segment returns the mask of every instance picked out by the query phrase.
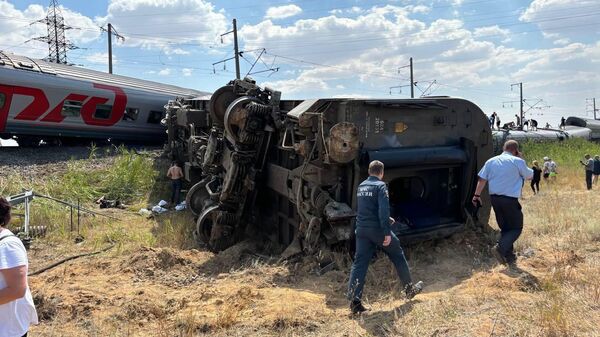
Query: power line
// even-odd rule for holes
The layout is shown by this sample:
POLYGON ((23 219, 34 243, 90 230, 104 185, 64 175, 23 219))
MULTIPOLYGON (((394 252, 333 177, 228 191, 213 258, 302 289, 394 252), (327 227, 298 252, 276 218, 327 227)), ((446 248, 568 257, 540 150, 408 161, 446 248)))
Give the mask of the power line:
POLYGON ((46 17, 33 23, 45 23, 47 27, 47 36, 39 37, 31 39, 47 43, 49 52, 47 59, 50 62, 64 64, 68 64, 67 59, 67 50, 79 49, 65 38, 65 30, 73 29, 73 27, 65 25, 63 16, 58 4, 58 0, 51 0, 46 17))
MULTIPOLYGON (((538 11, 542 13, 551 12, 558 12, 563 13, 566 11, 574 9, 576 10, 580 9, 584 9, 590 7, 596 8, 598 6, 576 6, 578 7, 555 9, 550 9, 538 11)), ((165 32, 174 34, 205 32, 212 31, 212 29, 207 29, 209 30, 177 31, 165 32)), ((170 21, 169 23, 159 24, 161 23, 149 23, 145 25, 134 25, 128 27, 133 27, 150 26, 154 27, 164 25, 174 26, 170 21)), ((127 35, 132 35, 146 37, 157 37, 151 35, 131 33, 127 33, 127 35)), ((486 20, 490 20, 498 18, 508 17, 512 17, 513 15, 507 16, 499 16, 487 18, 486 20)), ((322 36, 333 36, 348 35, 343 33, 339 34, 319 35, 322 36)), ((535 23, 538 21, 530 21, 526 22, 519 22, 514 24, 522 24, 535 23)), ((482 20, 475 20, 471 21, 467 20, 462 20, 463 23, 470 23, 478 21, 482 20)), ((96 31, 98 30, 87 28, 79 28, 79 29, 91 31, 96 31)), ((0 13, 0 16, 5 17, 20 19, 18 17, 2 15, 0 13)), ((178 21, 179 24, 187 22, 185 21, 178 21)), ((190 21, 187 23, 195 23, 198 21, 190 21)), ((482 13, 478 13, 477 16, 480 17, 482 13)), ((498 12, 496 11, 489 14, 495 14, 498 12)), ((158 15, 162 15, 165 13, 160 13, 158 15)), ((445 5, 440 7, 446 7, 445 5)), ((177 14, 181 14, 179 11, 177 14)), ((474 28, 480 28, 479 26, 474 28)), ((169 39, 166 36, 165 39, 169 39)), ((515 12, 511 10, 510 12, 515 12)), ((591 15, 587 13, 586 15, 591 15)), ((554 18, 550 18, 551 20, 554 18)))
MULTIPOLYGON (((277 5, 284 5, 297 4, 300 2, 282 2, 278 3, 268 2, 267 5, 256 5, 222 8, 224 10, 229 11, 266 6, 271 7, 277 5)), ((113 15, 113 17, 129 17, 152 16, 175 15, 181 16, 181 10, 176 12, 148 13, 140 14, 113 15)), ((314 9, 303 10, 303 13, 318 12, 329 11, 337 9, 350 9, 357 6, 345 6, 343 7, 337 6, 333 8, 326 7, 314 9)), ((481 0, 479 1, 463 2, 460 6, 469 6, 483 3, 498 2, 498 0, 481 0)), ((378 5, 388 5, 390 1, 378 1, 370 4, 371 7, 378 5)), ((430 6, 431 9, 450 8, 455 6, 452 5, 439 5, 435 6, 430 6)), ((253 18, 260 17, 264 17, 264 15, 250 15, 237 18, 240 19, 253 18)), ((305 0, 302 2, 315 1, 320 1, 318 0, 305 0)))
MULTIPOLYGON (((269 39, 269 42, 274 43, 278 46, 284 46, 289 48, 294 47, 294 48, 301 47, 309 47, 322 44, 333 45, 379 41, 388 40, 397 40, 415 36, 423 35, 423 31, 395 37, 374 37, 358 39, 339 40, 329 41, 328 40, 314 41, 312 38, 310 42, 303 43, 291 42, 279 42, 275 39, 269 39)), ((574 16, 568 16, 549 18, 542 20, 527 22, 523 22, 499 26, 499 28, 503 27, 521 25, 551 21, 556 21, 599 15, 600 11, 585 14, 574 16)), ((431 43, 436 43, 443 41, 455 40, 465 38, 463 37, 459 38, 453 39, 439 39, 441 40, 432 39, 431 43)), ((491 34, 491 36, 499 36, 512 35, 509 33, 505 34, 491 34)), ((245 39, 246 43, 259 40, 249 40, 245 39)), ((600 22, 596 22, 591 25, 596 25, 600 22)), ((478 37, 483 37, 487 35, 481 35, 478 37)), ((368 46, 367 48, 372 48, 372 46, 368 46)), ((372 31, 375 32, 383 32, 381 31, 372 31)))
POLYGON ((112 38, 113 34, 117 39, 118 42, 119 38, 123 43, 125 41, 125 37, 119 34, 114 28, 111 23, 108 23, 106 29, 102 27, 100 27, 101 30, 107 32, 108 41, 108 69, 110 74, 114 73, 113 72, 113 63, 112 58, 113 60, 112 49, 112 38))

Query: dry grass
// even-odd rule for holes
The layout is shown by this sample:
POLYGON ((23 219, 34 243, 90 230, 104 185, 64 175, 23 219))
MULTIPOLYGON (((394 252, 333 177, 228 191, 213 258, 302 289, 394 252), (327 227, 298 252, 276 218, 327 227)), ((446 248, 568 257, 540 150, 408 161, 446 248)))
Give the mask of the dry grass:
MULTIPOLYGON (((564 167, 554 185, 542 184, 542 194, 535 196, 526 187, 522 202, 525 219, 524 231, 516 246, 522 273, 512 272, 496 264, 490 256, 484 243, 472 233, 453 237, 437 245, 425 244, 406 250, 414 278, 425 281, 426 291, 411 301, 403 300, 394 270, 386 258, 379 258, 370 266, 364 298, 372 310, 360 317, 350 317, 344 295, 350 262, 342 253, 333 254, 339 268, 318 277, 314 272, 316 261, 311 258, 285 263, 274 263, 246 254, 242 248, 215 255, 206 251, 189 249, 195 246, 189 235, 194 221, 182 214, 165 215, 157 219, 144 219, 134 214, 118 213, 125 221, 87 224, 85 234, 88 241, 76 246, 57 233, 35 243, 30 255, 34 267, 46 264, 60 256, 87 249, 109 240, 120 241, 119 250, 66 264, 30 280, 43 321, 30 331, 39 336, 407 336, 599 336, 600 316, 600 231, 597 207, 600 201, 600 191, 585 192, 582 171, 579 167, 564 167)), ((64 220, 40 213, 36 218, 59 221, 57 228, 65 228, 64 220)), ((160 192, 162 184, 152 188, 160 192)), ((496 227, 492 213, 491 226, 496 227)))

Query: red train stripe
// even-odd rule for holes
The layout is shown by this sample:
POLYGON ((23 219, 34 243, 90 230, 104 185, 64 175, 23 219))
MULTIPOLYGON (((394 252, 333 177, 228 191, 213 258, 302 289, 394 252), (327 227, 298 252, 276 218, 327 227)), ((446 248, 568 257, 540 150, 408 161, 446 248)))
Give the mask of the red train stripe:
POLYGON ((51 112, 44 117, 41 121, 46 122, 54 122, 58 123, 62 122, 65 118, 62 114, 62 109, 64 105, 65 101, 70 100, 83 102, 88 96, 84 95, 74 94, 69 94, 66 98, 61 101, 51 112))
POLYGON ((12 98, 12 87, 8 86, 0 85, 0 93, 4 95, 4 105, 0 107, 0 132, 4 132, 7 121, 10 107, 12 98))
POLYGON ((103 89, 113 91, 115 95, 115 97, 110 116, 108 119, 100 119, 93 117, 96 110, 96 105, 103 104, 108 100, 103 98, 93 97, 84 104, 81 111, 81 116, 84 122, 89 125, 112 126, 121 120, 125 112, 127 101, 127 96, 121 88, 108 85, 93 83, 95 88, 103 89))
POLYGON ((33 97, 33 101, 20 113, 13 119, 20 120, 36 120, 40 117, 47 111, 49 107, 49 103, 43 91, 39 89, 35 88, 24 87, 18 86, 13 86, 13 94, 20 95, 29 96, 33 97))

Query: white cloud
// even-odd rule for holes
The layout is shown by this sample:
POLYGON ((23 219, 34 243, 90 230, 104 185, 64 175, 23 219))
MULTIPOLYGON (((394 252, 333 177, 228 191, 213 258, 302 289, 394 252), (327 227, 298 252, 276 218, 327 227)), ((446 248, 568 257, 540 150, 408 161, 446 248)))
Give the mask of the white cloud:
POLYGON ((294 4, 287 5, 268 8, 265 17, 267 19, 281 19, 291 17, 299 14, 303 11, 300 7, 294 4))
POLYGON ((427 6, 421 5, 415 5, 417 6, 412 6, 411 11, 414 13, 428 14, 431 10, 431 8, 427 6))
POLYGON ((102 23, 111 22, 119 32, 127 37, 123 46, 153 49, 160 49, 169 54, 185 54, 190 52, 176 46, 181 43, 190 44, 197 44, 203 47, 214 45, 220 45, 219 35, 229 29, 230 24, 223 11, 219 11, 209 2, 205 0, 170 0, 166 1, 150 0, 110 0, 106 17, 98 18, 98 22, 102 23))
MULTIPOLYGON (((31 39, 48 35, 46 25, 42 23, 30 24, 32 22, 43 19, 46 16, 47 8, 37 5, 30 5, 23 10, 16 9, 14 5, 6 1, 0 0, 0 11, 2 18, 0 21, 0 49, 8 50, 23 55, 35 58, 42 58, 48 56, 48 45, 44 42, 36 41, 31 39)), ((75 45, 88 43, 97 39, 101 34, 100 30, 94 23, 92 19, 81 14, 61 6, 60 8, 65 20, 65 24, 75 28, 66 31, 66 38, 75 45)))
POLYGON ((189 77, 192 76, 193 70, 193 69, 188 68, 184 68, 180 71, 182 71, 182 75, 185 77, 189 77))
POLYGON ((561 38, 563 39, 558 39, 554 41, 553 40, 553 44, 562 46, 566 45, 570 43, 570 40, 567 38, 561 38))
POLYGON ((483 38, 498 37, 505 38, 509 35, 510 31, 507 29, 503 29, 498 26, 499 25, 495 25, 493 26, 479 27, 474 29, 474 33, 473 31, 475 37, 485 37, 483 38))
POLYGON ((352 6, 352 7, 345 9, 334 9, 328 12, 331 14, 337 15, 348 14, 359 14, 365 12, 365 10, 360 7, 356 6, 352 6))
MULTIPOLYGON (((389 87, 407 83, 408 71, 396 72, 398 67, 408 64, 408 57, 413 57, 415 64, 415 79, 424 90, 434 78, 440 84, 434 94, 467 97, 485 109, 501 111, 501 102, 514 99, 509 84, 521 81, 527 83, 527 96, 544 98, 550 104, 555 106, 549 116, 560 113, 573 114, 571 106, 558 107, 564 102, 577 101, 582 94, 598 88, 600 74, 594 72, 600 64, 600 44, 570 43, 577 39, 555 39, 557 48, 517 48, 504 45, 511 35, 510 31, 497 25, 467 29, 462 19, 448 19, 418 20, 411 17, 415 11, 412 6, 385 6, 368 9, 356 16, 341 10, 320 18, 298 20, 289 24, 276 24, 268 20, 242 27, 240 32, 246 48, 267 47, 267 62, 274 61, 282 70, 264 83, 281 91, 288 98, 325 97, 388 97, 389 87), (562 95, 566 86, 582 90, 562 95), (275 55, 287 56, 294 59, 286 59, 275 55), (318 66, 310 62, 330 66, 318 66)), ((514 115, 514 111, 507 109, 505 117, 514 115)), ((536 116, 541 122, 547 118, 536 116)))
POLYGON ((533 0, 525 11, 521 15, 519 20, 536 24, 542 31, 545 37, 553 39, 559 37, 590 37, 592 29, 598 37, 599 31, 595 28, 598 20, 596 15, 593 11, 598 9, 598 0, 580 0, 576 1, 568 0, 533 0))
POLYGON ((171 70, 170 68, 164 68, 157 72, 158 75, 162 76, 166 76, 170 75, 172 71, 171 70))
POLYGON ((181 55, 189 55, 190 53, 189 51, 179 48, 172 48, 174 49, 169 48, 165 48, 164 51, 166 55, 172 55, 170 54, 181 55))
MULTIPOLYGON (((96 52, 85 57, 85 61, 86 60, 91 63, 98 64, 102 64, 107 65, 108 63, 108 53, 106 52, 96 52)), ((113 64, 117 64, 118 62, 117 58, 114 54, 113 57, 113 64)))

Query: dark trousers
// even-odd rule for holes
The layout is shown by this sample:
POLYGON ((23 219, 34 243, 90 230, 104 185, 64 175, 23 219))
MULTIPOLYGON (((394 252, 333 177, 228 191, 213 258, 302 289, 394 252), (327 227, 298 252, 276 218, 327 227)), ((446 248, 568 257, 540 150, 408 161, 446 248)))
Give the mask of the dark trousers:
POLYGON ((586 178, 585 176, 586 181, 587 189, 590 190, 592 189, 592 183, 593 171, 589 170, 586 170, 586 178))
POLYGON ((175 179, 177 180, 172 180, 172 188, 171 203, 178 204, 179 204, 180 198, 181 186, 182 188, 182 183, 181 179, 175 179))
POLYGON ((540 181, 538 180, 536 181, 532 180, 530 185, 534 193, 534 194, 538 192, 539 192, 539 185, 540 181), (536 190, 537 188, 537 192, 536 190))
POLYGON ((516 256, 514 252, 514 242, 520 237, 523 227, 523 217, 522 208, 517 198, 495 195, 491 195, 491 203, 495 213, 496 219, 501 231, 501 235, 498 243, 499 251, 509 264, 516 261, 516 256))
POLYGON ((366 275, 370 260, 372 259, 377 248, 378 247, 382 248, 385 253, 394 265, 398 276, 402 282, 404 286, 412 282, 409 268, 398 238, 392 233, 392 238, 391 242, 387 247, 383 247, 384 236, 381 229, 373 228, 357 228, 356 233, 356 249, 355 258, 351 270, 348 288, 348 299, 355 301, 361 300, 366 275))

